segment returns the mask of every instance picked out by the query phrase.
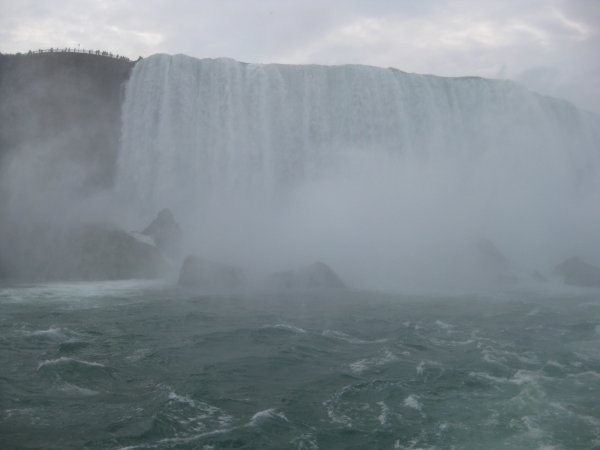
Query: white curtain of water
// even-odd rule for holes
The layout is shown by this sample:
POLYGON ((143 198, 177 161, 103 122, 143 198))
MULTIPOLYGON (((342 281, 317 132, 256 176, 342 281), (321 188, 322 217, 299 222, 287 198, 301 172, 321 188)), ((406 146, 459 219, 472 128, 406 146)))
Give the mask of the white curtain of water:
MULTIPOLYGON (((181 55, 156 55, 137 63, 125 90, 122 137, 115 191, 120 199, 146 221, 164 207, 170 207, 190 234, 197 234, 196 246, 225 260, 277 259, 275 253, 297 254, 297 260, 327 258, 358 279, 368 265, 373 275, 364 279, 398 279, 398 273, 424 272, 413 267, 425 266, 453 241, 459 248, 467 237, 488 236, 529 268, 544 258, 555 258, 584 247, 585 239, 597 246, 598 190, 597 170, 600 165, 600 118, 561 100, 540 96, 512 82, 474 78, 446 78, 357 65, 342 66, 247 64, 228 59, 197 59, 181 55), (364 258, 362 265, 345 262, 364 258)), ((446 278, 456 277, 452 269, 446 278)))

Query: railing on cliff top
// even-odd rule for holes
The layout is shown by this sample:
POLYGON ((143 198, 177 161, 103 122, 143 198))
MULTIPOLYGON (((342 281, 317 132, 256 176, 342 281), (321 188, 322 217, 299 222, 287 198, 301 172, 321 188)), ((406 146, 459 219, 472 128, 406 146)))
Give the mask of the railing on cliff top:
POLYGON ((53 48, 47 49, 31 50, 25 54, 46 53, 82 53, 113 58, 122 60, 131 61, 128 57, 122 55, 114 54, 109 52, 98 50, 90 50, 75 48, 66 48, 53 48))

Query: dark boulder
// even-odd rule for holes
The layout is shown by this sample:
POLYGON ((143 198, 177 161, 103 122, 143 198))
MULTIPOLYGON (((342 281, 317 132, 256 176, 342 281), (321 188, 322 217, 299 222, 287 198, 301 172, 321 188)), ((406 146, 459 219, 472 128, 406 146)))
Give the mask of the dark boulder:
POLYGON ((168 267, 166 259, 160 250, 156 247, 140 241, 123 230, 116 228, 110 228, 97 225, 87 225, 77 231, 71 244, 76 263, 72 270, 66 273, 64 278, 89 280, 153 279, 165 275, 168 267))
POLYGON ((198 287, 211 289, 228 288, 236 288, 242 286, 243 282, 243 272, 239 269, 229 265, 213 262, 190 254, 185 260, 181 268, 179 276, 178 284, 183 286, 198 287))
POLYGON ((180 256, 181 252, 182 232, 179 226, 175 221, 173 215, 169 209, 163 209, 146 229, 141 234, 151 237, 154 241, 157 247, 165 253, 169 258, 176 259, 180 256))
POLYGON ((8 278, 19 280, 36 281, 92 281, 157 278, 166 275, 168 268, 168 262, 163 253, 155 246, 142 242, 121 229, 109 225, 87 224, 64 229, 55 227, 35 227, 28 229, 19 228, 13 229, 10 235, 13 246, 9 247, 11 258, 0 263, 8 278))
POLYGON ((323 288, 345 288, 344 284, 335 272, 325 264, 321 262, 316 262, 310 265, 294 271, 287 271, 275 273, 269 276, 266 280, 266 286, 277 289, 300 289, 323 288))
POLYGON ((556 266, 554 274, 564 277, 565 284, 586 287, 593 287, 600 288, 600 268, 584 262, 579 257, 573 257, 556 266))

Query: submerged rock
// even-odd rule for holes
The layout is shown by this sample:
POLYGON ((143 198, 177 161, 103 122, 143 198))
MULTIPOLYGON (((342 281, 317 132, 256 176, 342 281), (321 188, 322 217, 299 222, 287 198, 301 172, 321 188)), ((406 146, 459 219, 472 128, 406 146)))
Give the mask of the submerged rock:
POLYGON ((295 271, 287 271, 275 273, 269 276, 266 280, 266 286, 278 289, 299 289, 322 288, 345 288, 345 285, 334 271, 325 264, 321 262, 316 262, 295 271))
POLYGON ((213 262, 190 254, 185 260, 181 268, 178 281, 178 285, 208 288, 235 288, 240 287, 243 283, 243 274, 242 270, 229 265, 213 262))
POLYGON ((119 228, 111 228, 98 225, 87 225, 78 230, 75 234, 72 243, 76 264, 71 273, 67 274, 66 278, 98 281, 102 280, 145 279, 157 278, 164 275, 167 269, 167 262, 163 254, 157 247, 144 243, 119 228))
POLYGON ((600 288, 600 268, 584 262, 579 257, 573 257, 556 266, 554 274, 564 277, 565 284, 586 287, 595 287, 600 288))
POLYGON ((141 234, 152 238, 156 246, 161 250, 169 257, 173 259, 177 259, 181 253, 182 232, 179 226, 175 221, 173 215, 169 209, 163 209, 146 229, 141 232, 141 234))

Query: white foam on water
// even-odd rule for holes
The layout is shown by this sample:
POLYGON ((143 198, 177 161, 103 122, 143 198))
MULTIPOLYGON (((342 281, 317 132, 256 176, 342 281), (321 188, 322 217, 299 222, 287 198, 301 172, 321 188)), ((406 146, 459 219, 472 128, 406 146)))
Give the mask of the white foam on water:
POLYGON ((141 348, 143 349, 138 349, 134 351, 133 355, 126 357, 125 356, 125 360, 132 362, 138 361, 142 359, 146 356, 151 353, 151 350, 147 348, 141 348))
POLYGON ((277 412, 275 408, 271 409, 260 411, 254 414, 250 420, 247 425, 252 427, 257 426, 264 420, 271 420, 273 419, 282 420, 286 422, 290 422, 289 421, 283 412, 277 412))
POLYGON ((509 359, 516 359, 523 363, 531 365, 542 365, 535 353, 531 352, 518 353, 509 351, 500 350, 491 346, 487 346, 482 350, 483 360, 490 363, 498 365, 505 368, 509 368, 510 363, 509 359))
POLYGON ((394 449, 409 450, 439 450, 439 448, 435 446, 421 447, 416 447, 419 442, 418 438, 413 440, 409 441, 407 446, 400 444, 400 440, 396 440, 394 445, 394 449))
POLYGON ((420 403, 415 395, 410 395, 404 400, 403 405, 406 407, 414 409, 421 411, 422 409, 422 404, 420 403))
POLYGON ((289 443, 295 445, 298 450, 318 450, 319 448, 316 437, 310 433, 306 433, 294 439, 289 443))
POLYGON ((484 379, 500 384, 512 384, 520 386, 527 384, 535 384, 538 380, 543 379, 551 379, 548 377, 546 377, 538 373, 522 370, 518 370, 511 379, 507 378, 496 377, 489 374, 485 372, 472 372, 468 375, 475 378, 480 378, 484 379))
POLYGON ((338 339, 353 344, 371 344, 382 343, 387 342, 388 339, 383 339, 370 341, 364 340, 357 338, 351 336, 346 333, 334 330, 324 330, 321 334, 326 337, 338 339))
POLYGON ((371 367, 382 366, 394 361, 400 359, 395 355, 388 349, 384 348, 374 357, 372 358, 360 360, 350 364, 349 366, 352 371, 357 374, 360 374, 371 367))
POLYGON ((304 334, 308 332, 305 329, 291 325, 287 324, 278 324, 274 325, 266 325, 261 328, 271 328, 285 330, 290 331, 295 333, 304 334))
POLYGON ((428 341, 435 345, 440 346, 449 346, 453 347, 467 345, 477 342, 476 340, 472 339, 468 339, 464 341, 442 340, 441 340, 434 338, 429 338, 428 341))
POLYGON ((34 285, 15 288, 0 288, 0 300, 6 300, 13 302, 35 303, 41 301, 53 301, 72 304, 83 303, 87 304, 89 300, 93 300, 106 297, 113 298, 126 298, 143 293, 149 290, 168 286, 168 282, 162 279, 154 280, 144 280, 136 279, 132 280, 102 281, 96 282, 64 282, 38 283, 34 285))
POLYGON ((119 450, 151 449, 162 449, 176 446, 179 444, 185 444, 209 437, 227 433, 235 429, 234 427, 230 429, 222 429, 201 433, 199 433, 189 437, 182 437, 168 438, 159 440, 154 443, 146 443, 124 447, 120 447, 119 450), (166 445, 170 447, 165 447, 166 445))
POLYGON ((99 392, 91 389, 83 388, 71 383, 64 383, 60 388, 61 391, 64 391, 70 393, 75 393, 84 396, 93 396, 99 394, 99 392))
POLYGON ((335 394, 332 398, 322 403, 323 404, 331 421, 334 423, 340 424, 345 426, 351 428, 353 424, 353 420, 348 416, 339 411, 339 405, 340 397, 345 393, 352 389, 351 384, 342 388, 340 392, 335 394))
POLYGON ((556 361, 552 360, 548 360, 546 363, 546 365, 556 367, 562 370, 568 370, 568 369, 565 365, 561 364, 556 361))
POLYGON ((81 334, 69 329, 60 327, 51 327, 47 330, 25 331, 22 332, 23 335, 29 337, 42 337, 51 340, 59 340, 66 339, 71 336, 82 336, 81 334))
POLYGON ((75 363, 90 367, 99 367, 101 368, 106 367, 102 364, 93 362, 84 361, 68 357, 61 357, 54 360, 47 360, 40 363, 39 364, 37 369, 38 371, 42 368, 48 366, 52 366, 67 363, 75 363))
POLYGON ((436 320, 435 324, 439 327, 443 329, 449 331, 456 327, 455 326, 445 323, 439 320, 436 320))
POLYGON ((591 378, 600 379, 600 373, 593 371, 584 371, 586 372, 581 372, 577 374, 569 374, 568 373, 567 378, 591 378))
POLYGON ((388 406, 382 401, 376 403, 381 407, 381 413, 378 417, 379 423, 383 426, 387 426, 388 424, 388 418, 390 414, 390 410, 388 406))
POLYGON ((233 417, 227 414, 221 409, 201 401, 196 400, 184 395, 179 395, 174 392, 170 392, 168 396, 168 400, 173 403, 178 403, 187 405, 194 411, 194 415, 182 415, 178 412, 169 414, 170 417, 195 432, 201 432, 203 433, 207 431, 207 427, 205 423, 209 419, 217 422, 219 427, 223 429, 231 424, 233 417))
POLYGON ((443 368, 443 364, 440 363, 436 361, 422 361, 417 365, 416 370, 419 375, 423 374, 427 366, 438 368, 443 368))

